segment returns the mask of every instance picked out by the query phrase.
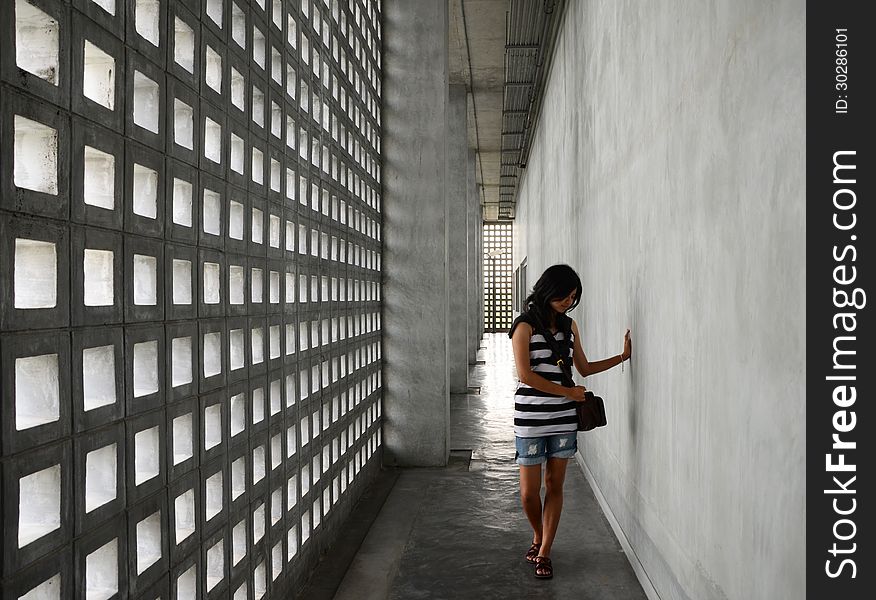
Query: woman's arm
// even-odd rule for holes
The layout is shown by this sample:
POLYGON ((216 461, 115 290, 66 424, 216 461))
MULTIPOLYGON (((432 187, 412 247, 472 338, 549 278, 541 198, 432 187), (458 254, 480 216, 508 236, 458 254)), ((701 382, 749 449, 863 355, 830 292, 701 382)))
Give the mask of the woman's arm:
MULTIPOLYGON (((602 372, 621 363, 630 356, 624 356, 624 353, 602 360, 591 362, 588 361, 580 343, 580 337, 576 322, 572 319, 572 329, 574 334, 573 355, 573 362, 578 372, 584 377, 602 372)), ((628 330, 627 337, 630 334, 628 330)))
POLYGON ((515 364, 520 382, 543 392, 559 396, 563 396, 583 401, 584 389, 581 385, 571 388, 565 387, 550 381, 532 371, 530 366, 529 349, 529 344, 532 333, 532 327, 528 323, 522 322, 517 325, 512 337, 512 345, 514 354, 515 364))

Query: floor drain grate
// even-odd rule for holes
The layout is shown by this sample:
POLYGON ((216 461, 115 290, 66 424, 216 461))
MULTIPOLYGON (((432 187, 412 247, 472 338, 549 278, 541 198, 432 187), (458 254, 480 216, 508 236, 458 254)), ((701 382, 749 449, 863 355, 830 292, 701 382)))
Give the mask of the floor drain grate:
POLYGON ((458 470, 467 471, 469 470, 472 457, 472 449, 451 449, 447 467, 453 470, 458 470))

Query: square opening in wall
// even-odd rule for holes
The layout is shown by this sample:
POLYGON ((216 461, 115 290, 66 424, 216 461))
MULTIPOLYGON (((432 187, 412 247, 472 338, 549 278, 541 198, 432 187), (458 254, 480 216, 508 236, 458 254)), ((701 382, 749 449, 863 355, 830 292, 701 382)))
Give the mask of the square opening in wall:
POLYGON ((29 2, 22 0, 15 0, 15 40, 16 62, 18 67, 56 86, 59 78, 59 25, 58 21, 29 2))
POLYGON ((61 465, 55 465, 19 479, 19 510, 18 547, 21 548, 47 534, 61 527, 61 465))
POLYGON ((252 208, 251 227, 251 239, 253 243, 259 244, 263 244, 263 230, 264 226, 263 217, 263 211, 256 208, 252 208))
POLYGON ((276 304, 280 302, 280 281, 279 272, 275 271, 270 271, 269 276, 269 303, 276 304))
POLYGON ((159 510, 136 524, 136 532, 137 574, 141 574, 147 569, 161 558, 161 514, 159 510))
MULTIPOLYGON (((231 5, 232 19, 232 40, 241 48, 246 49, 246 16, 244 12, 237 4, 237 2, 232 1, 231 5)), ((212 0, 210 1, 218 2, 222 0, 212 0)))
POLYGON ((271 470, 276 469, 282 462, 282 443, 281 434, 277 433, 271 440, 271 470))
POLYGON ((180 495, 176 497, 174 502, 175 532, 175 541, 177 545, 195 533, 195 498, 193 489, 189 489, 180 495))
POLYGON ((230 153, 230 165, 232 170, 241 175, 244 173, 244 142, 240 137, 233 133, 231 134, 230 153))
POLYGON ((264 127, 265 97, 264 92, 257 87, 253 85, 252 100, 252 113, 251 115, 252 121, 261 127, 264 127))
POLYGON ((148 342, 136 343, 133 347, 133 370, 134 390, 133 394, 135 398, 149 395, 158 392, 159 388, 158 373, 158 341, 150 341, 148 342))
POLYGON ((252 454, 253 466, 253 484, 260 482, 265 477, 266 471, 265 452, 265 448, 263 445, 254 449, 252 454))
POLYGON ((262 269, 254 268, 251 271, 251 301, 254 303, 261 303, 263 300, 263 273, 262 269))
POLYGON ((253 44, 253 54, 252 54, 254 62, 264 69, 266 65, 266 57, 265 38, 263 33, 254 25, 252 38, 253 44))
MULTIPOLYGON (((272 360, 281 357, 280 328, 280 326, 271 326, 269 329, 269 347, 270 357, 272 360)), ((272 395, 273 393, 273 383, 272 385, 272 395)), ((278 392, 279 390, 279 381, 278 384, 278 392)), ((273 297, 272 298, 272 302, 274 302, 273 297)), ((272 398, 272 405, 273 403, 273 396, 272 398)))
POLYGON ((276 525, 282 517, 283 513, 282 488, 277 488, 272 492, 271 499, 271 524, 276 525))
POLYGON ((221 539, 207 551, 206 580, 207 591, 209 592, 219 584, 224 579, 224 540, 221 539))
POLYGON ((208 117, 205 117, 204 140, 204 157, 217 164, 221 164, 222 136, 222 129, 220 125, 208 117))
POLYGON ((232 329, 229 334, 229 339, 230 353, 229 357, 231 370, 235 370, 245 366, 245 356, 244 333, 242 329, 232 329))
POLYGON ((247 543, 246 526, 246 520, 242 520, 234 526, 232 532, 232 562, 234 566, 238 565, 242 559, 246 556, 247 543))
POLYGON ((193 108, 184 102, 178 99, 174 99, 174 142, 179 145, 189 150, 193 150, 194 130, 194 113, 193 108))
POLYGON ((134 437, 135 469, 135 484, 139 485, 159 475, 160 469, 159 432, 158 426, 136 433, 134 437))
POLYGON ((265 388, 257 388, 252 391, 252 421, 253 425, 260 423, 265 420, 265 388))
POLYGON ((115 16, 116 14, 116 0, 89 0, 93 3, 97 5, 109 14, 115 16))
POLYGON ((187 23, 176 16, 174 26, 174 61, 189 73, 194 73, 194 56, 195 48, 194 31, 187 23))
POLYGON ((116 403, 115 359, 115 353, 113 345, 104 346, 84 349, 82 355, 83 407, 85 411, 116 403))
POLYGON ((222 442, 221 404, 215 404, 205 408, 204 413, 204 444, 205 450, 209 450, 222 442))
POLYGON ((197 598, 198 594, 196 572, 196 565, 193 565, 177 578, 177 583, 176 600, 185 600, 197 598))
POLYGON ((235 500, 241 496, 246 490, 246 462, 244 457, 240 457, 232 462, 231 469, 231 496, 232 500, 235 500))
POLYGON ((173 222, 178 225, 188 227, 192 227, 192 207, 193 187, 190 182, 176 178, 173 179, 173 222))
POLYGON ((102 600, 111 598, 118 593, 118 538, 113 540, 86 556, 85 587, 85 597, 89 599, 102 600))
POLYGON ((223 493, 222 472, 220 471, 206 479, 205 492, 205 520, 208 521, 221 512, 223 505, 223 493))
POLYGON ((231 265, 229 268, 229 303, 232 305, 243 305, 245 300, 244 295, 244 267, 236 265, 231 265))
POLYGON ((172 297, 174 305, 191 305, 192 301, 192 295, 191 272, 192 266, 191 261, 180 259, 173 259, 172 264, 173 278, 172 282, 173 288, 172 297))
POLYGON ((209 189, 204 189, 203 196, 203 229, 205 233, 218 236, 221 231, 221 199, 219 193, 209 189))
POLYGON ((158 173, 154 170, 138 164, 134 164, 133 171, 133 212, 138 215, 154 219, 156 218, 157 214, 158 173))
MULTIPOLYGON (((279 161, 272 158, 270 161, 270 187, 272 191, 279 193, 281 190, 281 166, 279 161)), ((279 137, 279 132, 275 135, 279 137)))
POLYGON ((114 255, 113 251, 91 249, 84 249, 84 306, 112 306, 114 302, 114 255))
POLYGON ((265 515, 265 508, 262 502, 253 512, 253 544, 257 544, 264 537, 266 528, 265 515))
POLYGON ((85 469, 85 512, 90 512, 116 498, 117 474, 117 444, 111 444, 101 448, 87 453, 85 469))
POLYGON ((15 114, 14 123, 15 136, 14 145, 14 183, 17 187, 53 195, 58 195, 58 175, 57 171, 58 149, 58 133, 55 129, 15 114))
POLYGON ((205 304, 220 304, 220 268, 219 264, 210 262, 205 262, 203 266, 204 280, 204 300, 205 304))
POLYGON ((223 0, 206 0, 206 15, 221 29, 223 26, 223 0))
POLYGON ((229 237, 238 240, 243 240, 244 223, 243 206, 241 203, 232 200, 229 204, 229 229, 228 233, 229 237))
POLYGON ((157 83, 139 71, 134 71, 134 80, 133 119, 135 124, 156 134, 159 132, 159 119, 160 89, 157 83))
POLYGON ((174 338, 171 343, 172 379, 172 386, 175 387, 191 383, 193 379, 192 370, 192 337, 182 337, 180 338, 174 338))
POLYGON ((17 238, 15 242, 14 277, 14 304, 16 309, 30 309, 53 308, 57 303, 57 264, 56 245, 51 242, 17 238))
POLYGON ((231 66, 230 84, 231 92, 231 103, 241 111, 245 110, 245 83, 243 75, 238 70, 231 66))
POLYGON ((83 200, 85 204, 109 210, 113 210, 115 203, 115 157, 111 154, 103 152, 89 146, 84 146, 84 157, 83 200))
POLYGON ((272 580, 276 581, 283 569, 283 562, 282 541, 278 541, 272 548, 272 565, 271 569, 272 573, 272 580))
POLYGON ((262 151, 254 147, 252 149, 252 156, 251 160, 252 166, 252 171, 251 175, 253 182, 262 185, 264 180, 264 174, 263 155, 262 151))
POLYGON ((205 83, 212 89, 218 93, 221 93, 222 65, 222 57, 211 47, 207 44, 206 48, 204 69, 205 77, 205 83))
POLYGON ((61 578, 60 572, 43 582, 18 598, 18 600, 60 600, 61 578))
POLYGON ((136 0, 135 9, 135 26, 136 32, 154 46, 158 48, 160 40, 160 0, 136 0))
POLYGON ((221 333, 215 332, 204 334, 203 347, 204 345, 203 356, 203 363, 204 377, 210 377, 218 374, 222 372, 221 353, 221 333))
POLYGON ((174 418, 172 422, 173 449, 174 465, 177 465, 193 457, 194 446, 193 441, 193 435, 192 414, 188 413, 174 418))
POLYGON ((15 412, 16 430, 20 431, 59 420, 60 399, 58 354, 43 355, 19 358, 15 359, 15 412))
POLYGON ((252 363, 255 364, 261 364, 264 360, 264 349, 263 328, 255 328, 251 330, 251 341, 252 363))
POLYGON ((281 221, 279 217, 272 214, 269 219, 269 245, 274 248, 280 248, 280 243, 281 221))
POLYGON ((114 58, 86 39, 84 42, 83 95, 98 104, 110 110, 114 110, 115 76, 116 71, 114 58))
POLYGON ((134 254, 133 259, 133 269, 134 305, 151 305, 153 306, 157 304, 157 258, 150 256, 134 254))
POLYGON ((231 417, 231 426, 230 424, 231 436, 233 437, 244 430, 246 425, 246 418, 245 409, 246 405, 245 396, 243 393, 232 396, 230 403, 231 417))

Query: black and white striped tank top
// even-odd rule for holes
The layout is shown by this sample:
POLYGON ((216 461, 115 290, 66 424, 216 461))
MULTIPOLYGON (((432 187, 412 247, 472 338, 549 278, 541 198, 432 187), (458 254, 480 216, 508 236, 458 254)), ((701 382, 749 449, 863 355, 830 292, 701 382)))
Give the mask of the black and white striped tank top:
MULTIPOLYGON (((516 437, 536 437, 568 433, 577 431, 576 401, 566 397, 551 395, 519 382, 515 395, 514 430, 516 437)), ((530 366, 532 371, 559 385, 563 385, 561 369, 556 364, 549 346, 541 334, 533 333, 530 339, 529 348, 530 366)), ((562 331, 553 335, 558 345, 564 353, 568 364, 572 364, 574 334, 569 332, 568 339, 562 331)))

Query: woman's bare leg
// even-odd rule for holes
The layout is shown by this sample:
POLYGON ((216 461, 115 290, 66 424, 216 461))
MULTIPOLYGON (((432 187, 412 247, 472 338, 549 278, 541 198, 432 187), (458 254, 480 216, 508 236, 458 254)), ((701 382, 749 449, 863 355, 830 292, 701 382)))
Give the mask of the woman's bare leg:
POLYGON ((524 512, 534 532, 533 539, 533 543, 542 543, 542 508, 540 492, 541 488, 541 464, 534 465, 520 465, 520 494, 524 512))
POLYGON ((548 458, 545 474, 545 486, 546 490, 543 511, 542 544, 539 555, 549 557, 560 519, 563 503, 563 487, 568 459, 548 458))

